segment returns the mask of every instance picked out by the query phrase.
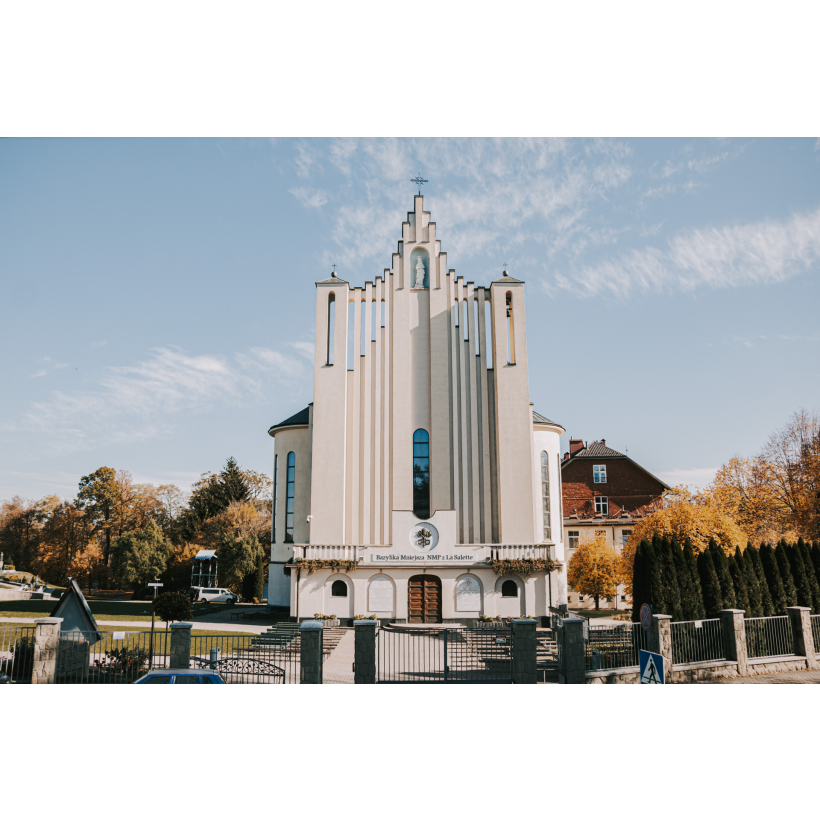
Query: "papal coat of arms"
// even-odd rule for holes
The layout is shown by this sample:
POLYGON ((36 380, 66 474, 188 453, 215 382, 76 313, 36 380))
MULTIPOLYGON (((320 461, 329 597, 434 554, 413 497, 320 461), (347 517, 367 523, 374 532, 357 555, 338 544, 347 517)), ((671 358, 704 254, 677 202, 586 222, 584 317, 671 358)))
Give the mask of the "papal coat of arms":
POLYGON ((432 533, 426 528, 423 528, 416 532, 418 546, 424 548, 428 546, 431 542, 432 533))

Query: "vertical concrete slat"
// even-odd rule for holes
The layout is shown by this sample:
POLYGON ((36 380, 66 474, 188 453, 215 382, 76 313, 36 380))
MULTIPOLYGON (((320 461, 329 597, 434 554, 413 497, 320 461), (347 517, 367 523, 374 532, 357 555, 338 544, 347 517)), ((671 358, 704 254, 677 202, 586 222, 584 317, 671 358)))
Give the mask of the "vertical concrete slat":
POLYGON ((466 370, 468 365, 465 361, 466 346, 463 339, 464 333, 464 305, 466 294, 465 282, 462 278, 458 283, 457 293, 458 297, 457 309, 459 320, 456 349, 458 354, 457 358, 458 368, 458 403, 460 452, 461 456, 459 461, 462 494, 460 499, 462 530, 462 543, 473 543, 472 533, 471 500, 471 478, 469 464, 471 455, 469 435, 469 414, 466 370))
POLYGON ((372 323, 373 285, 368 281, 364 291, 364 347, 365 353, 361 358, 362 371, 361 378, 362 399, 361 404, 361 460, 360 464, 361 486, 360 514, 361 528, 361 544, 371 544, 371 463, 373 426, 372 421, 372 349, 371 345, 372 323))
POLYGON ((372 412, 373 425, 372 438, 373 461, 372 472, 373 491, 372 496, 372 544, 382 544, 381 524, 382 520, 382 483, 383 479, 382 464, 382 427, 383 405, 382 399, 383 391, 383 352, 384 342, 381 324, 381 302, 384 290, 384 281, 377 277, 375 290, 376 310, 376 320, 373 362, 373 389, 372 412))
POLYGON ((471 492, 471 543, 479 543, 481 539, 481 500, 479 432, 479 413, 480 391, 477 380, 476 361, 475 295, 473 283, 467 283, 467 311, 468 341, 465 346, 466 360, 466 375, 468 388, 469 406, 470 468, 471 492))
POLYGON ((360 517, 361 497, 361 474, 360 470, 361 456, 361 388, 362 358, 360 353, 362 328, 361 317, 362 288, 353 288, 354 306, 353 351, 353 370, 352 385, 350 454, 351 468, 351 482, 349 490, 351 497, 351 543, 361 544, 361 521, 360 517))
POLYGON ((485 313, 485 306, 487 299, 487 293, 485 288, 478 288, 479 344, 480 355, 477 362, 479 368, 481 397, 480 409, 481 413, 480 436, 481 469, 482 481, 482 519, 481 523, 482 543, 492 543, 492 511, 490 462, 491 450, 489 431, 489 390, 487 368, 487 347, 485 313))

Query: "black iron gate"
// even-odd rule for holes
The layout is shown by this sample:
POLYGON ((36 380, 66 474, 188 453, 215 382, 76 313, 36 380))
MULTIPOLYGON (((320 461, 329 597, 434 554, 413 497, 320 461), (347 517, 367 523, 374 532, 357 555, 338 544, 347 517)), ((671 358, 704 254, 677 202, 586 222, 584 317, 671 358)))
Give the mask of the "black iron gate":
POLYGON ((413 628, 390 627, 380 629, 377 636, 377 683, 512 683, 512 650, 513 640, 510 628, 473 628, 459 627, 413 628))

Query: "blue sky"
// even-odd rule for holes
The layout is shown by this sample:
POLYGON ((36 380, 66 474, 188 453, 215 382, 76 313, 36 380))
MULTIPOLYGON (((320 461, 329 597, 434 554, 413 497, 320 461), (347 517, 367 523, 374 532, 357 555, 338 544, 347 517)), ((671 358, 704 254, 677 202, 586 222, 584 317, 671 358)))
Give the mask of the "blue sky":
POLYGON ((504 264, 526 284, 531 397, 538 411, 562 423, 572 435, 589 440, 602 438, 669 482, 705 483, 715 468, 735 454, 752 455, 795 409, 820 406, 820 145, 815 139, 457 140, 101 140, 16 140, 0 141, 0 272, 4 308, 0 334, 3 377, 0 395, 0 498, 75 494, 79 477, 103 465, 131 471, 138 480, 188 484, 232 455, 244 466, 269 473, 273 451, 267 428, 311 402, 315 280, 326 277, 335 261, 341 276, 357 285, 388 268, 415 190, 410 181, 419 169, 429 182, 423 191, 449 264, 468 280, 487 284, 504 264))

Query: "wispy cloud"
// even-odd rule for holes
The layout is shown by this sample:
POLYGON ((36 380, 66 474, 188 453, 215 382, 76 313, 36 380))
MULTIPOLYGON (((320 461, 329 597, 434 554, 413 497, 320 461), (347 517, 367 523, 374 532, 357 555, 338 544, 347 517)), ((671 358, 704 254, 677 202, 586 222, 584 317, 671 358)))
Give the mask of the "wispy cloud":
POLYGON ((711 468, 675 469, 657 473, 658 477, 669 486, 674 487, 683 484, 695 489, 704 489, 713 481, 719 467, 713 467, 711 468))
POLYGON ((2 426, 9 432, 24 430, 38 433, 49 439, 49 445, 67 452, 89 444, 110 441, 123 442, 151 438, 168 432, 176 426, 183 414, 201 413, 220 406, 242 406, 254 401, 266 400, 277 382, 287 381, 291 385, 305 373, 301 359, 267 348, 255 347, 231 357, 212 355, 191 355, 177 349, 159 348, 152 350, 149 358, 134 365, 107 368, 90 388, 70 392, 53 391, 48 399, 35 403, 19 422, 6 423, 2 426))
POLYGON ((315 346, 313 342, 301 341, 294 342, 288 342, 287 345, 297 351, 302 356, 311 361, 314 359, 315 346))
POLYGON ((289 193, 293 195, 306 207, 319 208, 328 202, 328 195, 321 189, 314 189, 303 187, 289 189, 289 193))
POLYGON ((546 284, 548 289, 569 292, 579 296, 606 294, 625 297, 631 294, 656 291, 691 291, 701 287, 724 288, 781 282, 805 272, 820 258, 820 210, 804 214, 798 214, 785 221, 765 221, 741 225, 690 231, 673 237, 664 248, 650 246, 571 273, 556 273, 546 284))
POLYGON ((28 377, 31 379, 42 377, 46 375, 48 371, 44 370, 41 370, 28 377))

